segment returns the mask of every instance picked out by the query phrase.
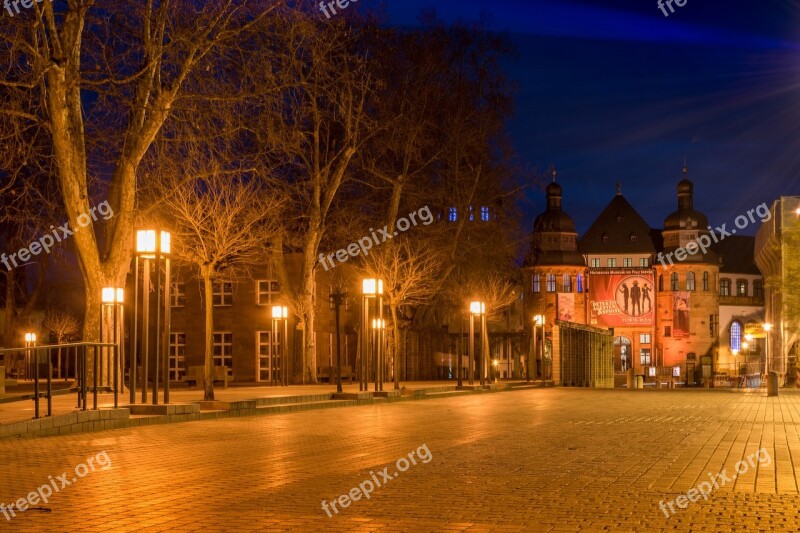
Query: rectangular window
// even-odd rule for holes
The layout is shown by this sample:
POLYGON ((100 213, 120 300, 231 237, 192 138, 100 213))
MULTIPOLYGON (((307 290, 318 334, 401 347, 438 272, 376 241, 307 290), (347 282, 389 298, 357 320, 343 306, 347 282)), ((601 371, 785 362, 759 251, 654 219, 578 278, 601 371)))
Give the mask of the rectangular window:
POLYGON ((764 292, 763 281, 759 280, 754 280, 753 283, 753 295, 755 298, 759 298, 759 299, 764 297, 764 292))
POLYGON ((185 285, 181 283, 173 282, 171 285, 170 299, 171 301, 171 307, 185 307, 185 285))
POLYGON ((640 362, 642 366, 649 366, 651 363, 651 350, 648 348, 640 348, 640 362))
POLYGON ((633 263, 633 262, 632 258, 624 258, 623 261, 623 267, 632 267, 633 263))
POLYGON ((747 296, 748 288, 748 282, 745 280, 738 280, 737 283, 737 296, 747 296))
POLYGON ((639 261, 639 266, 642 267, 648 267, 650 266, 649 261, 650 263, 649 258, 640 258, 639 261))
POLYGON ((547 292, 556 292, 556 279, 555 275, 551 274, 547 274, 547 292))
POLYGON ((481 209, 481 220, 487 223, 490 219, 489 211, 489 207, 487 206, 482 206, 481 209))
POLYGON ((616 258, 609 258, 607 261, 607 266, 610 267, 616 267, 616 258))
POLYGON ((185 333, 170 333, 169 361, 170 377, 170 381, 181 381, 186 373, 186 359, 185 355, 186 343, 186 337, 185 333))
POLYGON ((256 331, 257 338, 258 376, 258 381, 263 382, 270 382, 274 373, 276 379, 279 379, 280 375, 281 362, 279 356, 281 352, 281 335, 279 331, 276 336, 277 345, 273 348, 272 341, 272 331, 256 331))
POLYGON ((651 335, 649 334, 640 334, 640 344, 650 344, 651 342, 651 335))
POLYGON ((664 337, 671 337, 671 326, 665 326, 664 329, 664 337))
POLYGON ((532 288, 533 292, 536 293, 540 292, 540 277, 537 273, 533 275, 532 288))
POLYGON ((450 207, 448 213, 448 221, 453 222, 457 221, 457 211, 456 207, 450 207))
POLYGON ((213 332, 213 362, 215 366, 225 366, 232 369, 233 367, 232 352, 232 332, 213 332))
POLYGON ((728 279, 721 279, 720 282, 720 296, 730 296, 731 294, 731 281, 728 279))
POLYGON ((273 303, 277 303, 280 292, 280 286, 277 280, 257 280, 256 285, 257 294, 256 297, 256 305, 269 305, 273 303))
POLYGON ((719 315, 711 314, 709 317, 709 331, 710 337, 714 338, 718 336, 719 319, 719 315))
POLYGON ((213 306, 217 307, 222 306, 230 306, 232 302, 232 298, 233 286, 232 282, 213 282, 213 306))
POLYGON ((595 258, 591 259, 591 267, 595 268, 599 268, 600 266, 600 259, 598 258, 595 258))

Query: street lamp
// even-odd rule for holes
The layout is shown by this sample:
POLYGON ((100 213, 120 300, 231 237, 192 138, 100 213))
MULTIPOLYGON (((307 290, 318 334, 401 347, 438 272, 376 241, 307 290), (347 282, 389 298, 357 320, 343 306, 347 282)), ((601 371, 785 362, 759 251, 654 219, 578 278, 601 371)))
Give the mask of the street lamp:
POLYGON ((383 391, 383 383, 385 378, 384 341, 385 320, 381 318, 376 319, 372 319, 373 340, 376 348, 375 350, 377 361, 375 368, 379 375, 379 378, 376 378, 376 384, 379 383, 379 390, 383 391))
MULTIPOLYGON (((538 328, 540 325, 542 328, 542 341, 544 337, 544 333, 545 315, 538 314, 533 317, 534 322, 533 329, 533 353, 528 365, 526 365, 526 381, 530 382, 530 367, 532 362, 538 364, 539 358, 539 354, 537 338, 538 328)), ((542 379, 544 379, 544 365, 542 361, 542 379)))
POLYGON ((497 383, 498 379, 498 370, 499 362, 497 359, 493 359, 494 377, 494 383, 497 383))
POLYGON ((35 347, 36 339, 36 333, 29 332, 24 334, 26 353, 26 379, 33 375, 32 358, 31 360, 30 348, 35 347))
MULTIPOLYGON (((370 367, 369 362, 372 352, 369 340, 370 334, 369 330, 370 318, 369 308, 371 298, 377 299, 378 315, 379 319, 383 320, 383 307, 382 303, 383 287, 383 280, 372 278, 366 278, 362 280, 362 334, 360 384, 359 390, 367 391, 368 387, 370 367)), ((379 386, 380 371, 377 367, 378 362, 376 353, 373 362, 373 367, 375 375, 375 391, 382 390, 382 381, 379 386)), ((378 348, 380 351, 380 341, 378 348)))
POLYGON ((342 393, 343 391, 341 379, 341 353, 340 330, 340 306, 346 303, 347 295, 347 291, 340 289, 330 293, 330 299, 331 303, 334 307, 335 311, 336 343, 336 361, 337 369, 336 373, 337 377, 337 393, 342 393))
POLYGON ((272 333, 272 341, 273 345, 270 365, 271 381, 277 386, 276 374, 280 369, 281 383, 282 386, 286 386, 288 382, 288 310, 287 306, 272 306, 272 313, 273 322, 272 333), (283 341, 280 360, 276 359, 278 342, 277 338, 278 332, 278 322, 283 321, 283 341))
POLYGON ((474 356, 475 351, 474 342, 474 319, 477 315, 481 317, 481 349, 479 361, 480 373, 480 386, 485 385, 485 375, 483 359, 483 348, 485 320, 485 303, 481 301, 472 301, 469 306, 470 316, 470 324, 469 363, 470 385, 474 384, 474 365, 475 367, 474 356))
POLYGON ((114 389, 114 409, 118 408, 118 397, 120 381, 120 370, 123 365, 119 363, 121 359, 119 339, 119 325, 121 321, 119 318, 123 311, 124 295, 124 288, 107 287, 102 289, 101 298, 102 303, 101 322, 101 344, 103 341, 103 335, 105 319, 105 310, 108 306, 112 307, 112 326, 113 330, 112 341, 114 345, 113 350, 114 354, 113 365, 114 379, 113 377, 114 389))
POLYGON ((171 235, 168 231, 151 229, 136 231, 134 298, 134 320, 130 363, 131 403, 135 403, 136 347, 138 331, 138 271, 139 259, 143 259, 142 320, 143 337, 142 342, 142 403, 147 403, 148 371, 150 344, 150 259, 155 260, 156 284, 155 292, 156 302, 155 340, 153 380, 153 405, 158 405, 158 393, 159 363, 164 362, 164 403, 169 404, 169 357, 162 354, 162 350, 169 348, 170 320, 170 269, 171 235), (165 260, 165 284, 162 292, 161 259, 165 260), (162 331, 161 314, 163 304, 164 310, 164 322, 162 331))

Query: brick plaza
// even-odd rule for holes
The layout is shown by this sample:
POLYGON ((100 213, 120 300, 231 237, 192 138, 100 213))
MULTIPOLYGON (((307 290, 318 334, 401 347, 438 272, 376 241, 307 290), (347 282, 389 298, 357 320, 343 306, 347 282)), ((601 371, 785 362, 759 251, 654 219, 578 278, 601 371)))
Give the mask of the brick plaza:
POLYGON ((0 503, 10 503, 104 449, 112 462, 111 470, 93 472, 51 497, 45 508, 20 513, 10 523, 0 517, 0 531, 662 531, 796 531, 800 522, 797 470, 800 465, 800 445, 798 433, 800 394, 783 390, 779 398, 768 398, 761 392, 664 390, 632 391, 552 388, 429 400, 135 428, 47 438, 0 441, 0 503), (730 476, 737 461, 763 447, 773 459, 769 467, 761 464, 667 519, 659 508, 660 500, 672 500, 725 468, 730 476), (391 475, 398 459, 425 444, 431 453, 430 463, 413 465, 378 489, 329 518, 320 504, 343 495, 388 465, 391 475))

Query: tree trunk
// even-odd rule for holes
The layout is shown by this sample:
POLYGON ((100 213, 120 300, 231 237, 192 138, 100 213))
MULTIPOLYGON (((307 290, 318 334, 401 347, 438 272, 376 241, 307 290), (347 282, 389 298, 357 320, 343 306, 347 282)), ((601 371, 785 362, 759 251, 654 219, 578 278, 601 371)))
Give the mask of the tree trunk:
POLYGON ((394 362, 393 366, 394 382, 394 389, 396 390, 400 389, 400 381, 399 374, 400 368, 399 364, 400 346, 400 331, 398 319, 398 310, 396 305, 390 304, 390 312, 392 317, 393 327, 394 343, 393 356, 394 362))
POLYGON ((215 399, 213 383, 213 332, 214 328, 213 305, 213 282, 209 272, 205 271, 201 271, 201 275, 204 283, 205 305, 205 344, 204 367, 204 400, 210 401, 215 399))

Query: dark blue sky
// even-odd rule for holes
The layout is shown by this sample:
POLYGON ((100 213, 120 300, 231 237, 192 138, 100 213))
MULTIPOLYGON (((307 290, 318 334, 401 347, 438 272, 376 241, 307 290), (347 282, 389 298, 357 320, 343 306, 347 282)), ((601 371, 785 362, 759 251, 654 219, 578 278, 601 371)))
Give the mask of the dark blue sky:
MULTIPOLYGON (((800 0, 690 0, 665 18, 654 0, 563 1, 559 0, 389 0, 384 4, 393 24, 413 25, 421 8, 434 7, 441 18, 476 20, 488 13, 494 29, 508 33, 519 48, 519 58, 507 66, 509 75, 518 82, 517 115, 511 126, 512 137, 524 162, 543 171, 556 164, 565 196, 564 209, 574 217, 580 233, 584 231, 614 195, 616 181, 622 182, 624 195, 653 227, 661 227, 664 219, 676 206, 675 186, 681 178, 682 159, 687 158, 690 179, 695 182, 695 206, 707 214, 712 225, 730 224, 737 215, 780 196, 800 193, 800 0)), ((544 205, 541 189, 526 195, 527 227, 544 205)))

